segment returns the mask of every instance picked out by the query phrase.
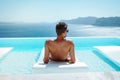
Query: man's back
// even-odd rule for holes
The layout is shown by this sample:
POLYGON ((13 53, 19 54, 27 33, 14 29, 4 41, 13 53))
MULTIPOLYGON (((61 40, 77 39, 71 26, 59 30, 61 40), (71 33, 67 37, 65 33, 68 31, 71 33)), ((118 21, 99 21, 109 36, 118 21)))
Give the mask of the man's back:
POLYGON ((47 47, 48 46, 50 54, 50 58, 57 61, 62 61, 66 60, 69 54, 70 49, 72 46, 72 42, 70 41, 65 40, 61 41, 54 41, 48 40, 46 43, 47 47))
MULTIPOLYGON (((73 50, 74 46, 74 45, 72 41, 66 40, 59 41, 53 40, 55 41, 49 40, 47 40, 45 45, 46 49, 44 50, 48 49, 47 50, 49 54, 49 56, 48 57, 53 60, 56 61, 64 61, 68 60, 68 56, 70 56, 70 53, 74 53, 74 48, 73 50)), ((73 57, 74 57, 74 56, 73 55, 73 57)))

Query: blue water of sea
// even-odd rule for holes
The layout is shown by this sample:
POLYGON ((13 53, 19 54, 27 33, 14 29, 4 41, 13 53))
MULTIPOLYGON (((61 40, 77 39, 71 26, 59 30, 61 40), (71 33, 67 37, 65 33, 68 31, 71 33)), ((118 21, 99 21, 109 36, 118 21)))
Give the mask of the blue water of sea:
MULTIPOLYGON (((5 24, 0 24, 0 37, 54 37, 56 36, 56 32, 55 29, 56 23, 28 23, 30 24, 26 23, 7 23, 5 24)), ((113 26, 105 26, 107 27, 99 26, 85 25, 75 24, 68 24, 69 33, 66 35, 69 37, 84 37, 82 36, 86 37, 97 36, 97 37, 102 36, 120 36, 120 26, 117 27, 113 26)))

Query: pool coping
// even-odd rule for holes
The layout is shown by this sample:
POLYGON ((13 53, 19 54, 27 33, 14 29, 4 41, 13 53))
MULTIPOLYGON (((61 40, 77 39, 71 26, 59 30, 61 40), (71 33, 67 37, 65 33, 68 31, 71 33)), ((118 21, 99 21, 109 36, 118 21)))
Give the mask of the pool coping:
POLYGON ((0 79, 3 80, 41 80, 39 79, 44 80, 119 80, 120 78, 120 72, 87 72, 83 73, 69 73, 55 74, 21 74, 7 75, 0 75, 0 79))

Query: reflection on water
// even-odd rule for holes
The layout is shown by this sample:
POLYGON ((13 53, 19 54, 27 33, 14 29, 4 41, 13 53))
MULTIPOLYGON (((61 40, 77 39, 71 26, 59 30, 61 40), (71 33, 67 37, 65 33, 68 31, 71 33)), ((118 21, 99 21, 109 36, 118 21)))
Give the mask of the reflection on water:
POLYGON ((69 36, 78 36, 76 37, 83 36, 99 36, 97 37, 102 36, 120 36, 120 27, 99 27, 101 26, 97 27, 99 26, 85 25, 71 25, 70 27, 70 31, 69 36))

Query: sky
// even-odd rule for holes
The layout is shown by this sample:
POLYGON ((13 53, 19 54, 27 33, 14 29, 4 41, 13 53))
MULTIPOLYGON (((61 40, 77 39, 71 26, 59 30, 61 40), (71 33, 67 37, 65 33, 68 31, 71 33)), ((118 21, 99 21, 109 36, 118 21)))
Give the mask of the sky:
POLYGON ((109 17, 120 16, 120 0, 0 0, 0 23, 1 21, 4 22, 55 22, 61 20, 65 20, 72 19, 80 17, 94 16, 97 17, 109 17))

